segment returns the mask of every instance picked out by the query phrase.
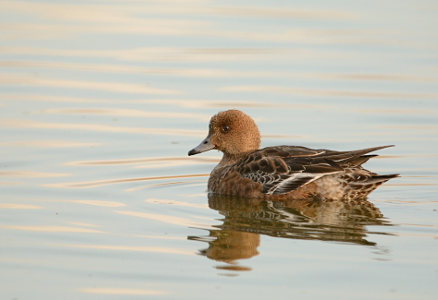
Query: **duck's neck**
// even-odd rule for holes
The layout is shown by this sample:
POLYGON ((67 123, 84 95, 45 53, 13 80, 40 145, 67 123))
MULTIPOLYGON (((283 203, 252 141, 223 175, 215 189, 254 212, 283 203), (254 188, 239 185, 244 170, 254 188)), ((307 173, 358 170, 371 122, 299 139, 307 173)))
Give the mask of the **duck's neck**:
POLYGON ((211 171, 208 183, 208 190, 212 192, 217 192, 219 182, 224 175, 225 174, 229 171, 229 167, 241 160, 244 156, 248 154, 249 153, 241 153, 236 155, 234 154, 224 153, 222 158, 218 165, 211 171))
POLYGON ((247 153, 243 153, 235 154, 224 153, 222 159, 218 165, 218 166, 222 167, 226 167, 234 164, 241 160, 247 153))

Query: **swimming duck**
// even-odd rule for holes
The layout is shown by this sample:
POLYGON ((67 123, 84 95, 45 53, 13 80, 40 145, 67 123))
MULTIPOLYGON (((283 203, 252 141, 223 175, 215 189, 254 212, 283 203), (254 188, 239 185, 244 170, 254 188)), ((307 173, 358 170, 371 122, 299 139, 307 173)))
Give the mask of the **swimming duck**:
POLYGON ((392 146, 383 146, 351 151, 338 151, 323 149, 312 149, 300 146, 277 146, 260 149, 260 134, 257 126, 251 117, 238 110, 227 110, 214 115, 210 120, 208 136, 196 147, 188 152, 189 156, 215 149, 223 152, 222 160, 211 172, 208 182, 208 189, 210 193, 260 199, 273 200, 303 199, 342 200, 362 199, 384 182, 397 176, 399 174, 379 175, 362 168, 361 165, 376 155, 367 155, 367 153, 392 146))

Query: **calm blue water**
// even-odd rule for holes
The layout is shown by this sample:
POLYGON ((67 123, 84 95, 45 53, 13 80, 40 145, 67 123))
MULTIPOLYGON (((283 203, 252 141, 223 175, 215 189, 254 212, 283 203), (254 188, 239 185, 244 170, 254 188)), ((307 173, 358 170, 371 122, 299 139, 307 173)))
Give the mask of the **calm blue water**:
POLYGON ((438 289, 438 32, 438 6, 435 1, 300 1, 116 1, 0 1, 0 235, 0 299, 240 299, 291 299, 434 299, 438 289), (262 134, 262 146, 285 144, 346 150, 389 144, 397 146, 378 152, 381 156, 368 162, 366 168, 379 173, 400 173, 402 177, 389 181, 369 196, 374 216, 346 216, 333 206, 299 214, 294 208, 272 203, 250 203, 208 198, 206 188, 209 173, 221 157, 217 151, 188 158, 186 153, 205 137, 210 116, 228 108, 240 108, 255 119, 262 134))

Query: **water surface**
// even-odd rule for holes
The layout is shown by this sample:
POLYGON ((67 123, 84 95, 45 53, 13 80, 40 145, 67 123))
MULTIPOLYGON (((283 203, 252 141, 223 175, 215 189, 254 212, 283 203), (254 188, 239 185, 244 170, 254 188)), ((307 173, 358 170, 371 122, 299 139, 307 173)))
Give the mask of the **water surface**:
POLYGON ((0 82, 0 231, 2 239, 0 262, 1 299, 98 299, 143 298, 158 299, 289 298, 314 299, 433 299, 438 290, 438 150, 438 5, 433 1, 300 2, 266 1, 48 1, 1 1, 0 82), (342 150, 396 144, 365 165, 374 172, 402 174, 374 191, 360 209, 329 205, 303 211, 293 203, 275 203, 207 196, 206 189, 208 174, 221 157, 217 151, 188 158, 185 154, 205 137, 210 115, 229 108, 242 109, 256 120, 262 135, 262 146, 285 144, 342 150))

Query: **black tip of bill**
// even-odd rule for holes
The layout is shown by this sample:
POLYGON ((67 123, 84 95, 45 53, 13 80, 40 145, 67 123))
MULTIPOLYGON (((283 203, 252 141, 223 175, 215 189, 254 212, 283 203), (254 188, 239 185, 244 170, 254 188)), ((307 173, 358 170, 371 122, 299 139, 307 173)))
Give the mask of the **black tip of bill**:
POLYGON ((188 152, 188 156, 190 156, 200 153, 194 149, 193 149, 188 152))
POLYGON ((214 149, 215 149, 215 146, 211 143, 210 138, 210 136, 207 136, 199 145, 188 152, 188 156, 194 155, 214 149))

